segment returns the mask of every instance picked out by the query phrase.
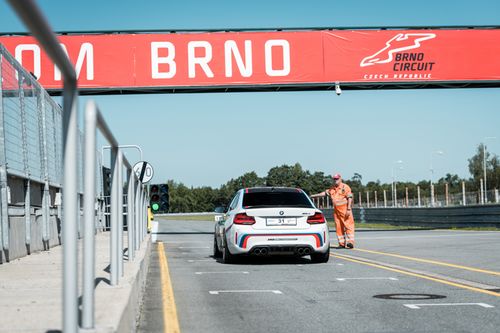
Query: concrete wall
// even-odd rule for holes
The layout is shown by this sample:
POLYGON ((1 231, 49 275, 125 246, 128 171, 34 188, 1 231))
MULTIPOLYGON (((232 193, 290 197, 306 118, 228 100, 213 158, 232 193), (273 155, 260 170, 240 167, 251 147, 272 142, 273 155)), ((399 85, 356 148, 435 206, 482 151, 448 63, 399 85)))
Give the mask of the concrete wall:
MULTIPOLYGON (((7 260, 12 260, 23 257, 31 253, 48 249, 61 244, 59 236, 60 232, 60 222, 56 215, 56 210, 51 209, 51 215, 49 219, 49 232, 50 236, 49 241, 44 244, 42 239, 43 231, 43 226, 41 210, 32 208, 31 213, 30 240, 29 244, 27 244, 26 229, 26 221, 24 216, 9 216, 9 251, 0 251, 0 264, 7 260)), ((12 209, 11 207, 10 211, 20 211, 19 207, 12 209)))

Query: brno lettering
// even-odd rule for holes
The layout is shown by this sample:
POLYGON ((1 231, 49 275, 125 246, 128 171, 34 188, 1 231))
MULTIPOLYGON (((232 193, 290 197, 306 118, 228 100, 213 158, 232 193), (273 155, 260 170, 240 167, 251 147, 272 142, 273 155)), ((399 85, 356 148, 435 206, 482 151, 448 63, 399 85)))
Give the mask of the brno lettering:
MULTIPOLYGON (((235 71, 234 64, 242 77, 251 77, 253 74, 253 60, 254 58, 252 40, 245 40, 243 50, 238 47, 236 41, 232 40, 228 40, 224 42, 224 75, 229 78, 233 76, 235 71)), ((290 43, 286 40, 275 39, 266 41, 264 47, 264 55, 265 71, 266 75, 273 77, 289 75, 291 70, 290 49, 290 43), (276 68, 275 63, 281 55, 282 66, 276 68)), ((151 75, 152 79, 172 79, 177 73, 176 47, 172 42, 151 42, 151 75), (167 56, 162 55, 166 50, 167 56), (168 69, 164 66, 160 65, 168 65, 168 69)), ((213 48, 209 41, 190 41, 187 45, 187 61, 188 77, 192 79, 200 75, 200 68, 206 77, 211 78, 216 77, 209 64, 213 58, 213 48)), ((219 76, 223 73, 217 73, 219 76)))
POLYGON ((206 76, 210 78, 214 78, 214 75, 208 64, 212 59, 212 47, 210 43, 206 41, 192 41, 188 43, 188 78, 196 78, 196 65, 199 65, 204 71, 206 76), (196 49, 201 48, 205 49, 205 56, 196 57, 196 49))
MULTIPOLYGON (((86 80, 94 80, 94 58, 93 45, 90 43, 82 43, 80 48, 75 67, 76 74, 79 79, 81 71, 83 64, 86 58, 86 80)), ((54 66, 54 81, 61 81, 61 73, 55 64, 54 66)), ((64 44, 60 44, 65 53, 69 56, 66 46, 64 44)))
POLYGON ((168 79, 173 78, 176 74, 176 69, 177 69, 175 60, 175 46, 170 42, 151 42, 151 61, 152 79, 168 79), (160 72, 160 64, 168 64, 169 68, 168 72, 160 72), (168 55, 160 58, 159 53, 160 49, 165 49, 168 51, 168 55))
POLYGON ((245 40, 244 44, 245 58, 245 63, 244 63, 240 52, 235 41, 233 40, 229 40, 224 43, 225 59, 225 77, 233 77, 232 58, 233 56, 241 76, 246 77, 251 77, 253 72, 252 57, 252 44, 250 40, 245 40))
POLYGON ((265 44, 265 68, 267 76, 286 76, 290 74, 290 46, 288 40, 268 40, 265 44), (282 51, 283 65, 283 69, 274 69, 273 66, 272 48, 274 47, 281 47, 282 51))

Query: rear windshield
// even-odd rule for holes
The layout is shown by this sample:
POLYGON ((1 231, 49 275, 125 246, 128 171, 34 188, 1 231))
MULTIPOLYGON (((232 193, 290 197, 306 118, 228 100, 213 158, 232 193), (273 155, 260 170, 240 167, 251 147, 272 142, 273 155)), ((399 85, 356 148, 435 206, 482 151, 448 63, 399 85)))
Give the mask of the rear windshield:
POLYGON ((253 208, 276 207, 292 207, 313 208, 311 203, 305 194, 305 193, 296 191, 290 192, 283 192, 275 191, 273 192, 255 192, 245 193, 243 198, 243 202, 242 204, 244 208, 253 208))

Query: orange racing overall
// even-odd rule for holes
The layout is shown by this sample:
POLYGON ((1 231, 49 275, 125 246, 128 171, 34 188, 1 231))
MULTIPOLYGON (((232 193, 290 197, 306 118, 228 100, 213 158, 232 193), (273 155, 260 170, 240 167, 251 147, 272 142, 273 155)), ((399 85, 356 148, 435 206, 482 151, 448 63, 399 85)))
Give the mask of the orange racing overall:
POLYGON ((341 183, 337 186, 331 187, 328 191, 334 207, 334 216, 336 227, 336 231, 338 242, 340 247, 344 247, 348 243, 354 245, 354 221, 352 211, 348 217, 346 217, 346 214, 348 206, 348 199, 352 197, 352 193, 350 188, 347 184, 341 183))

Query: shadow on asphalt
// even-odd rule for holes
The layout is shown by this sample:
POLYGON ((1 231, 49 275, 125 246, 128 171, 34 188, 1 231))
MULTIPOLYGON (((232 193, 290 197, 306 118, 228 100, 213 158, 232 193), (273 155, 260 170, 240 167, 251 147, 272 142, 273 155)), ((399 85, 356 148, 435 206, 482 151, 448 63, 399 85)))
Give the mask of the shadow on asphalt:
MULTIPOLYGON (((299 265, 297 264, 303 265, 316 264, 306 257, 301 257, 281 255, 277 255, 275 256, 262 257, 254 256, 241 256, 236 259, 234 263, 228 265, 299 265)), ((214 259, 217 263, 227 265, 223 263, 221 258, 215 258, 212 256, 208 256, 214 259)))

